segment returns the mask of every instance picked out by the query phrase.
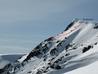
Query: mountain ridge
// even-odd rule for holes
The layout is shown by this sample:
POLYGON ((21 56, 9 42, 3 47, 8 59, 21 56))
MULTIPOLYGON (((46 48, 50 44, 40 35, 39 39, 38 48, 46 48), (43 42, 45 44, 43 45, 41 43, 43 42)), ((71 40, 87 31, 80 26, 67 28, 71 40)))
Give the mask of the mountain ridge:
MULTIPOLYGON (((98 43, 98 23, 94 22, 90 20, 81 20, 75 19, 68 25, 64 31, 57 35, 53 37, 51 37, 43 41, 37 46, 29 53, 21 58, 22 59, 18 59, 16 63, 10 64, 3 68, 1 74, 33 74, 56 74, 54 73, 60 74, 60 71, 64 73, 64 71, 63 71, 64 69, 66 74, 67 70, 70 71, 83 66, 85 66, 84 64, 92 59, 90 56, 88 59, 88 61, 85 61, 82 65, 81 62, 80 64, 81 60, 86 60, 86 57, 86 56, 79 60, 79 59, 81 55, 85 55, 85 53, 89 54, 89 55, 94 54, 92 52, 96 53, 97 51, 96 52, 92 51, 96 49, 94 48, 97 47, 98 43), (78 64, 81 66, 77 67, 74 66, 78 64), (71 66, 73 68, 71 70, 70 70, 71 66), (74 59, 76 59, 75 62, 74 61, 73 63, 74 59), (88 52, 90 52, 90 53, 91 54, 87 53, 88 52), (78 59, 76 58, 79 57, 78 59)), ((93 62, 97 60, 98 58, 96 58, 97 55, 96 55, 94 60, 93 62)))

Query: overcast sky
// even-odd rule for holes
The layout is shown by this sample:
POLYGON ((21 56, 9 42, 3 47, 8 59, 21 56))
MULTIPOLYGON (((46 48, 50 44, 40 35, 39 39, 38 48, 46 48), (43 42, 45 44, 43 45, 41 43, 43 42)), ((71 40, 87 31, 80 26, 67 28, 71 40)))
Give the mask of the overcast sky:
POLYGON ((45 39, 50 36, 53 36, 60 32, 64 30, 67 24, 68 25, 71 21, 72 19, 77 18, 81 18, 79 19, 86 18, 91 18, 97 20, 98 20, 98 0, 0 0, 0 53, 25 53, 31 51, 33 47, 34 47, 38 44, 45 39))

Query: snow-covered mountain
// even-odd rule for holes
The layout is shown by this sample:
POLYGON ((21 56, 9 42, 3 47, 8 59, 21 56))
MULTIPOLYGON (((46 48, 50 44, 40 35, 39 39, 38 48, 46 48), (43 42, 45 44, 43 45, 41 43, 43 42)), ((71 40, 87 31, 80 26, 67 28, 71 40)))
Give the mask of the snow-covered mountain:
POLYGON ((49 38, 43 41, 37 46, 29 53, 19 59, 15 62, 7 65, 0 71, 0 74, 68 74, 80 74, 78 73, 70 73, 73 71, 81 68, 86 67, 92 64, 93 63, 98 61, 98 28, 98 23, 92 20, 80 20, 76 19, 70 23, 63 32, 55 36, 49 38))
POLYGON ((18 59, 24 55, 26 54, 0 54, 0 72, 4 66, 5 67, 7 64, 11 63, 15 63, 13 62, 17 61, 17 59, 18 59))

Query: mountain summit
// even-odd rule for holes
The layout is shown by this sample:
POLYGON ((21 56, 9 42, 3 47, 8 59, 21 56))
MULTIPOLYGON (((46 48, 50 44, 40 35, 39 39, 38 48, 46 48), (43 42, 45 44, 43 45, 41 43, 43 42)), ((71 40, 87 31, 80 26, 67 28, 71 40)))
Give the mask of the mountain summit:
POLYGON ((87 19, 81 20, 76 19, 70 23, 63 32, 53 37, 49 37, 49 38, 43 41, 37 46, 29 53, 26 55, 25 55, 19 59, 15 62, 7 65, 2 69, 0 70, 0 74, 63 74, 71 71, 88 65, 98 60, 98 49, 97 51, 98 45, 98 23, 95 22, 91 20, 85 20, 87 19))

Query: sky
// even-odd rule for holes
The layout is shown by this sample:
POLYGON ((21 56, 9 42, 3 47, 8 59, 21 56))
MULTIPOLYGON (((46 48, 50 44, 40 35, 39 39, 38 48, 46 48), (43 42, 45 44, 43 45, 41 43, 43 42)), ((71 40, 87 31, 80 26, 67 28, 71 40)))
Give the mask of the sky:
POLYGON ((37 45, 42 41, 47 38, 51 36, 54 36, 59 33, 63 31, 70 22, 75 18, 80 18, 78 19, 87 18, 91 18, 97 21, 98 21, 98 0, 0 0, 0 54, 15 53, 27 53, 29 52, 37 45))

